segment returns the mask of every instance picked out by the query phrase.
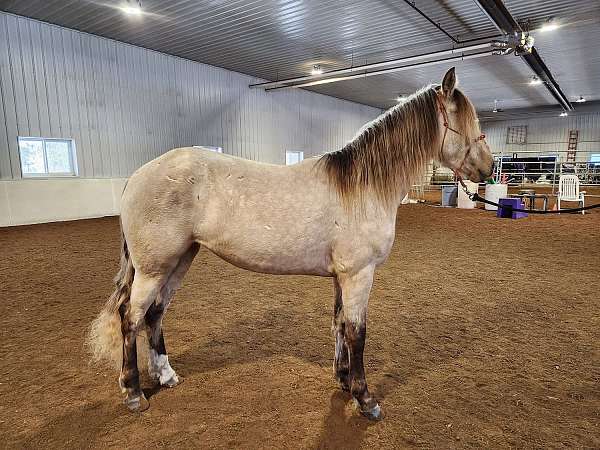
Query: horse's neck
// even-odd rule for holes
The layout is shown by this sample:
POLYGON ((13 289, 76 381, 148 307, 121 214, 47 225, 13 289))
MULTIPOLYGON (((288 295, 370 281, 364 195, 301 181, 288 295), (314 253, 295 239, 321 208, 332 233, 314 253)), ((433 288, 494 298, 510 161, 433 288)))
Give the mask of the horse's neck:
MULTIPOLYGON (((402 141, 402 137, 407 135, 407 133, 401 133, 389 128, 398 127, 408 127, 410 122, 415 122, 407 118, 404 122, 392 125, 388 125, 382 132, 393 137, 387 145, 397 152, 392 162, 397 166, 390 169, 390 173, 395 191, 390 207, 397 209, 409 192, 417 177, 421 176, 427 164, 434 159, 436 153, 435 142, 431 142, 431 145, 427 146, 427 152, 418 155, 414 154, 416 149, 412 148, 406 142, 402 141), (396 180, 397 173, 399 175, 396 180)), ((416 133, 422 132, 420 126, 415 128, 416 133)), ((418 139, 429 139, 425 136, 418 136, 418 139)), ((378 151, 374 143, 372 151, 378 151)))

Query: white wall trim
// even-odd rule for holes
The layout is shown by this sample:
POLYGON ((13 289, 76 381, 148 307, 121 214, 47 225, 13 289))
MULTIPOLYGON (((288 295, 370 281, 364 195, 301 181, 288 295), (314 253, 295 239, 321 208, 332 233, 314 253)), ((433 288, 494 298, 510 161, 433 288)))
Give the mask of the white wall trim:
POLYGON ((0 190, 3 194, 0 198, 0 226, 11 226, 91 218, 118 215, 120 206, 120 198, 126 182, 127 178, 78 178, 76 179, 28 179, 9 181, 0 181, 0 190))

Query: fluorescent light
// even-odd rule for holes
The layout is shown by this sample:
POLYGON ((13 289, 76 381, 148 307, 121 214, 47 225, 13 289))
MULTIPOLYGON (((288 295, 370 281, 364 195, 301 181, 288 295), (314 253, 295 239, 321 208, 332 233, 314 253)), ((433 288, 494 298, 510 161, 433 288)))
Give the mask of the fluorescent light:
POLYGON ((323 70, 320 65, 313 65, 312 72, 311 70, 311 75, 319 75, 323 73, 323 70))
POLYGON ((582 96, 581 96, 575 101, 578 103, 582 103, 586 102, 586 99, 582 96))
POLYGON ((559 28, 561 26, 560 25, 555 19, 551 17, 540 27, 539 31, 544 32, 548 32, 553 31, 559 28))
POLYGON ((542 84, 542 82, 537 76, 533 76, 530 81, 529 84, 533 86, 542 84))
POLYGON ((568 115, 568 113, 566 111, 562 111, 564 112, 561 112, 559 116, 562 117, 567 117, 568 115))
POLYGON ((134 16, 138 16, 142 14, 141 3, 142 2, 133 2, 129 3, 129 2, 120 7, 121 11, 122 11, 126 14, 134 16))

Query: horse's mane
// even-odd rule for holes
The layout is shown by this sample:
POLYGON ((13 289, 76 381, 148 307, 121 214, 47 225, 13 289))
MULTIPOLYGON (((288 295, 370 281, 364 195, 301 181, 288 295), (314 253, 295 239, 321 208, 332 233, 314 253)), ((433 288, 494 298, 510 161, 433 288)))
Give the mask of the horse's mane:
MULTIPOLYGON (((355 200, 360 201, 365 190, 370 189, 381 202, 389 204, 397 200, 399 188, 410 186, 414 179, 431 159, 439 156, 440 144, 437 96, 436 87, 431 85, 418 91, 406 100, 390 109, 361 129, 355 138, 340 150, 323 155, 317 163, 324 168, 329 179, 346 205, 355 200)), ((472 117, 463 116, 462 112, 473 108, 467 98, 455 88, 453 97, 460 112, 458 128, 464 130, 472 117)))

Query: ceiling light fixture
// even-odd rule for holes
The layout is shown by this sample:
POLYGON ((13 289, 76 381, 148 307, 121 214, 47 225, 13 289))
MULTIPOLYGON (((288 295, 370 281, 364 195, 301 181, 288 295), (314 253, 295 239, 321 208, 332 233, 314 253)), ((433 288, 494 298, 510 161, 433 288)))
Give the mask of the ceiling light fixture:
POLYGON ((537 76, 533 75, 529 83, 530 85, 534 86, 542 84, 542 80, 540 80, 537 76))
POLYGON ((564 111, 560 113, 559 117, 567 117, 568 115, 569 114, 565 111, 564 111))
POLYGON ((314 64, 311 73, 311 75, 319 75, 323 73, 323 70, 320 65, 316 64, 314 64))
POLYGON ((540 27, 539 31, 544 32, 548 32, 553 31, 559 28, 560 24, 553 18, 550 18, 540 27))
POLYGON ((142 0, 138 0, 136 1, 128 1, 127 3, 120 7, 120 8, 125 14, 133 16, 138 16, 142 14, 141 1, 142 0))
POLYGON ((578 103, 582 103, 586 102, 586 99, 582 96, 581 96, 575 101, 578 103))

